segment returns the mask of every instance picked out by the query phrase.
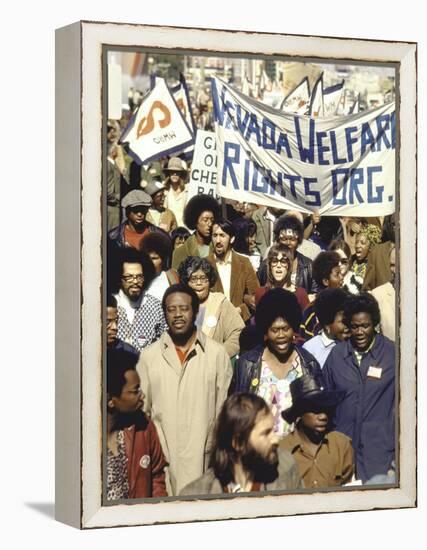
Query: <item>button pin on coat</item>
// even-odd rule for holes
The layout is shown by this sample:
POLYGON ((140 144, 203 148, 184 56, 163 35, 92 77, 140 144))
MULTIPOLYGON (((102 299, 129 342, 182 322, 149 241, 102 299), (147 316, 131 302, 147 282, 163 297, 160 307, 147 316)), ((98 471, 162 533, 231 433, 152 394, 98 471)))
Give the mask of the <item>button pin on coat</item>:
POLYGON ((149 467, 150 463, 150 456, 148 455, 143 455, 140 460, 140 464, 141 468, 146 469, 149 467))

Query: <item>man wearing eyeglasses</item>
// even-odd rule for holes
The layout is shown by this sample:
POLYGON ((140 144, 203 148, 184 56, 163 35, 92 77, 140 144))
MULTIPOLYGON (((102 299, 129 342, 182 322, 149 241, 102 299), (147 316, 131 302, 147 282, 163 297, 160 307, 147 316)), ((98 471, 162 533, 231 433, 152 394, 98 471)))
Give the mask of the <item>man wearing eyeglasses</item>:
POLYGON ((131 248, 121 250, 118 262, 120 277, 120 290, 116 296, 118 317, 117 337, 140 351, 150 344, 158 340, 167 327, 162 308, 161 302, 156 298, 144 292, 154 277, 154 267, 148 255, 131 248))

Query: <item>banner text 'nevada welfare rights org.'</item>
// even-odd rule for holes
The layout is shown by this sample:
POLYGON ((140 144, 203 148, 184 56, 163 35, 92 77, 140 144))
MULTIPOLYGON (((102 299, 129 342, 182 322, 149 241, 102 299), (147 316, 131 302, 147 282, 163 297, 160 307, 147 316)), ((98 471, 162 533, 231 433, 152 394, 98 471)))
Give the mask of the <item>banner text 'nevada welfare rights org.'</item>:
POLYGON ((394 102, 355 115, 318 119, 285 113, 250 98, 218 78, 212 78, 212 86, 218 158, 218 170, 217 189, 220 196, 236 200, 286 209, 296 209, 308 212, 317 211, 321 214, 345 216, 385 216, 395 211, 395 154, 396 138, 394 102))

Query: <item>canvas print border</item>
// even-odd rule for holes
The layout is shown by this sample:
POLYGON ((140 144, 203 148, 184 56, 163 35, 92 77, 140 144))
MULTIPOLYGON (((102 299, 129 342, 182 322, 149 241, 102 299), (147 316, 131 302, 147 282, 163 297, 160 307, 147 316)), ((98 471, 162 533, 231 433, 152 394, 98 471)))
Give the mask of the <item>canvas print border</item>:
POLYGON ((71 253, 57 255, 57 275, 61 276, 57 285, 57 480, 57 519, 84 528, 267 516, 414 506, 416 501, 416 317, 416 155, 416 44, 346 39, 173 28, 118 24, 81 22, 59 31, 57 37, 57 88, 61 101, 57 103, 57 253, 61 242, 67 242, 71 253), (104 45, 191 50, 218 52, 218 44, 227 44, 227 53, 292 56, 301 58, 398 63, 399 118, 405 121, 400 136, 399 175, 400 235, 406 235, 399 254, 401 278, 400 291, 400 403, 399 407, 400 429, 400 481, 399 488, 332 491, 279 496, 241 497, 218 501, 212 500, 153 502, 141 504, 101 506, 102 402, 102 330, 101 284, 102 278, 102 206, 101 193, 102 161, 102 49, 104 45), (64 123, 69 132, 64 136, 64 123))

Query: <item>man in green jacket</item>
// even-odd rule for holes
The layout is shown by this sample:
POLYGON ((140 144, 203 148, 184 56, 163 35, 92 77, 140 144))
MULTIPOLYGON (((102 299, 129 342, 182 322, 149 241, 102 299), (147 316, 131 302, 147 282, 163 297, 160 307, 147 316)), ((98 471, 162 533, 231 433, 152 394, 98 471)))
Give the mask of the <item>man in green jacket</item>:
POLYGON ((211 244, 213 223, 219 214, 219 206, 217 201, 212 197, 201 194, 191 198, 185 208, 184 215, 184 223, 190 229, 196 231, 186 241, 183 245, 174 250, 172 261, 172 268, 178 269, 180 264, 189 256, 207 257, 213 249, 211 244))

